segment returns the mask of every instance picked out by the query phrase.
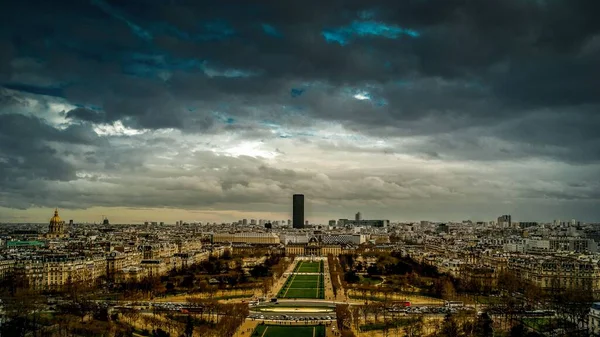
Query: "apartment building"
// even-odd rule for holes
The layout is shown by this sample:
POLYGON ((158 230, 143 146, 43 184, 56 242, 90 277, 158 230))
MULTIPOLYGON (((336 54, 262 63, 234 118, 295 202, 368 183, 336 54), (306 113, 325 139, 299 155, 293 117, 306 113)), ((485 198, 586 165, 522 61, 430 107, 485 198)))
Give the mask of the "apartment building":
POLYGON ((566 289, 570 289, 587 290, 596 292, 600 291, 600 269, 597 261, 583 260, 579 260, 574 258, 556 257, 551 257, 541 258, 538 256, 518 256, 509 258, 507 268, 520 278, 528 281, 538 286, 543 290, 566 289))
POLYGON ((279 244, 280 240, 278 236, 274 233, 250 232, 242 232, 238 233, 213 233, 212 238, 213 243, 226 243, 224 242, 233 243, 260 244, 267 244, 272 245, 279 244))

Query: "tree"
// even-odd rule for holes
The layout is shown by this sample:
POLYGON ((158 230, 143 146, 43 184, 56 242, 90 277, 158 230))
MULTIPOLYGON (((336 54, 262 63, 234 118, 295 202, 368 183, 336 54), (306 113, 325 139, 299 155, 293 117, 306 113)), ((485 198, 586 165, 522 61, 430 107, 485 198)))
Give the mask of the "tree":
POLYGON ((441 289, 440 293, 443 299, 452 299, 456 295, 456 291, 454 285, 450 279, 445 277, 441 279, 441 289))
POLYGON ((153 331, 153 337, 170 337, 170 334, 167 332, 159 328, 160 329, 154 330, 153 331))
POLYGON ((420 315, 410 321, 408 325, 404 327, 404 331, 407 337, 420 337, 424 334, 423 333, 424 320, 422 315, 420 315))
POLYGON ((526 335, 526 331, 525 326, 521 323, 518 324, 513 326, 510 331, 510 337, 521 337, 526 335))
POLYGON ((345 282, 350 283, 355 283, 359 281, 360 279, 356 272, 352 271, 349 271, 344 274, 344 278, 345 282))
POLYGON ((267 267, 263 264, 260 264, 253 267, 250 272, 251 275, 256 278, 269 276, 268 275, 269 273, 269 268, 267 267))
POLYGON ((448 313, 445 317, 440 330, 440 336, 449 337, 455 337, 459 335, 459 330, 458 325, 453 315, 449 314, 448 313))
POLYGON ((194 328, 193 322, 190 314, 189 316, 188 314, 185 329, 185 336, 187 337, 191 337, 193 336, 194 328))
POLYGON ((493 335, 493 321, 487 312, 482 313, 484 314, 479 315, 479 316, 476 323, 475 331, 475 335, 478 337, 492 337, 493 335))

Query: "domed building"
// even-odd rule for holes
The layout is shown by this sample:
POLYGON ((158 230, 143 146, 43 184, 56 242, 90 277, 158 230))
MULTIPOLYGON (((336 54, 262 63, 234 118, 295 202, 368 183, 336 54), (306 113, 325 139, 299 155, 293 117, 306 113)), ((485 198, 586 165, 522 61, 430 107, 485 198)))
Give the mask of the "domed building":
POLYGON ((62 238, 68 236, 65 232, 65 223, 60 217, 56 208, 54 214, 54 215, 50 220, 49 227, 49 231, 46 236, 49 238, 62 238))

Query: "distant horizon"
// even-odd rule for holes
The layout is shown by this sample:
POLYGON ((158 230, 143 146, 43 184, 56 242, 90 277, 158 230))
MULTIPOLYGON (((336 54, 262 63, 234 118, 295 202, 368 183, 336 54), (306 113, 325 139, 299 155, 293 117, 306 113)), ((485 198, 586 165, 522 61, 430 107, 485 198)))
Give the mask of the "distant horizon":
MULTIPOLYGON (((259 213, 263 216, 257 216, 253 217, 243 213, 239 213, 242 217, 236 218, 231 216, 226 218, 214 218, 210 220, 203 220, 201 219, 191 220, 180 215, 187 212, 200 213, 200 211, 189 211, 174 209, 169 209, 169 213, 168 218, 161 219, 159 214, 156 218, 143 220, 132 218, 132 220, 118 220, 122 218, 117 211, 115 214, 101 213, 107 210, 72 210, 59 208, 59 216, 67 223, 72 219, 75 223, 102 224, 102 218, 94 219, 89 214, 98 214, 106 216, 111 224, 144 224, 144 222, 163 222, 166 224, 175 224, 179 221, 183 221, 189 223, 199 222, 203 223, 231 223, 245 219, 249 222, 252 218, 257 221, 262 220, 279 221, 286 220, 291 220, 291 215, 287 217, 273 213, 259 213), (80 215, 88 213, 88 217, 73 217, 69 215, 80 215), (178 216, 172 214, 179 214, 179 218, 178 216)), ((482 217, 470 218, 433 218, 407 219, 383 217, 366 217, 362 211, 363 220, 373 219, 388 220, 391 222, 408 223, 414 223, 422 221, 439 222, 454 222, 471 221, 474 223, 482 221, 488 223, 492 221, 496 222, 498 217, 504 214, 510 214, 507 212, 487 218, 482 217)), ((53 216, 54 208, 36 208, 35 214, 47 212, 47 216, 40 219, 33 218, 31 213, 32 209, 16 211, 22 214, 19 220, 12 220, 8 219, 2 215, 2 208, 0 208, 0 223, 13 224, 25 223, 34 224, 45 224, 53 216), (25 221, 25 216, 30 219, 25 221)), ((511 214, 513 222, 528 222, 551 223, 556 220, 565 221, 575 220, 584 223, 600 223, 600 221, 588 220, 575 217, 570 217, 547 219, 519 219, 515 214, 511 214)), ((356 212, 347 216, 324 218, 317 220, 304 219, 310 223, 327 225, 329 220, 349 219, 353 220, 356 212)), ((148 211, 146 210, 133 209, 134 212, 148 211)), ((127 209, 117 209, 122 212, 127 210, 132 211, 132 209, 127 209)), ((213 215, 216 213, 208 213, 213 215)))
POLYGON ((142 222, 150 219, 224 221, 245 217, 291 217, 293 193, 306 195, 306 218, 323 223, 329 218, 352 217, 359 209, 366 218, 403 219, 493 219, 507 212, 522 220, 574 218, 587 222, 600 220, 600 95, 598 1, 324 1, 216 2, 208 7, 200 1, 99 1, 71 2, 12 2, 6 6, 0 43, 0 216, 7 221, 41 221, 47 217, 39 208, 73 209, 71 217, 93 222, 105 214, 119 222, 142 222))

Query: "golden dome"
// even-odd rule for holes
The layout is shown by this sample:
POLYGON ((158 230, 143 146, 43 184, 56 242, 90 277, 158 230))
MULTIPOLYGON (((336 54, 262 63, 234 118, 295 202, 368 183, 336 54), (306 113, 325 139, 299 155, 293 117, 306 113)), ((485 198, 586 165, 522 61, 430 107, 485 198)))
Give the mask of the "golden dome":
POLYGON ((54 214, 54 215, 50 220, 50 224, 60 224, 62 221, 58 214, 58 210, 56 208, 54 214))

